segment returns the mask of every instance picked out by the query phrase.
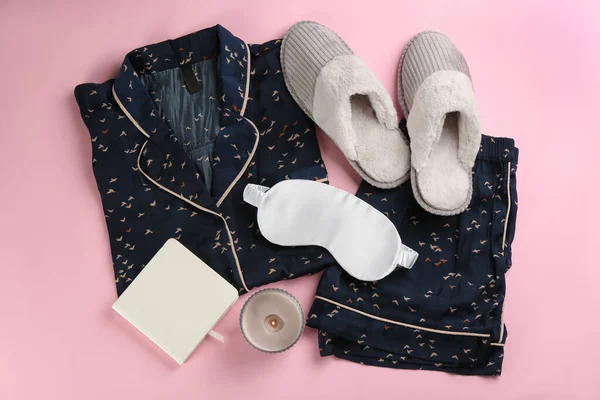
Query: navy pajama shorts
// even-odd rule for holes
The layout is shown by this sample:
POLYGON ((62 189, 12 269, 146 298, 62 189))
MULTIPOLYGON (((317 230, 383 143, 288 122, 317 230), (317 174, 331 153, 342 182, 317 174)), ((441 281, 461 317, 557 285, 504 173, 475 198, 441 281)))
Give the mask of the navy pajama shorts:
POLYGON ((308 315, 308 325, 319 330, 319 349, 322 356, 333 356, 363 364, 395 368, 437 370, 467 375, 500 375, 507 332, 503 319, 503 309, 505 294, 505 275, 511 264, 511 245, 514 237, 517 208, 516 172, 519 153, 512 139, 483 136, 479 152, 473 170, 473 197, 468 209, 457 216, 437 216, 424 211, 414 199, 410 182, 391 190, 376 189, 363 181, 356 195, 388 216, 399 232, 403 243, 419 252, 417 263, 411 270, 399 268, 383 280, 376 282, 361 282, 351 277, 338 266, 327 268, 321 278, 314 303, 308 315))

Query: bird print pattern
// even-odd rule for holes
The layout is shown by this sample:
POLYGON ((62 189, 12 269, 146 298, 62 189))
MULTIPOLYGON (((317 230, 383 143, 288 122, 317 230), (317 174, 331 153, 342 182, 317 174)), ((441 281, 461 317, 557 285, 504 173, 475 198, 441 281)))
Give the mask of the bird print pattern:
POLYGON ((322 356, 332 355, 360 363, 395 368, 440 370, 461 374, 500 375, 504 348, 507 334, 502 315, 505 293, 505 274, 511 265, 511 245, 514 237, 517 208, 516 175, 518 151, 512 139, 483 136, 479 153, 473 171, 473 196, 469 207, 460 215, 445 217, 429 214, 415 202, 410 182, 391 190, 377 189, 362 181, 357 196, 380 210, 396 225, 404 244, 420 252, 417 262, 411 270, 400 268, 379 282, 363 282, 355 280, 337 266, 325 270, 318 287, 317 296, 308 317, 308 325, 320 330, 319 345, 322 356))
MULTIPOLYGON (((109 234, 117 291, 119 296, 169 238, 177 239, 243 293, 254 287, 316 272, 334 263, 332 256, 316 247, 284 248, 269 243, 259 232, 255 209, 243 202, 242 193, 247 182, 271 186, 284 179, 308 179, 327 181, 327 173, 320 154, 314 124, 299 108, 286 89, 279 59, 280 39, 260 45, 248 45, 219 25, 180 38, 142 47, 131 52, 126 56, 116 79, 100 84, 88 83, 77 86, 75 96, 91 138, 93 170, 100 195, 109 234), (208 104, 215 104, 216 116, 209 108, 181 116, 186 120, 174 124, 164 106, 170 99, 147 85, 149 77, 187 64, 194 65, 214 58, 219 63, 217 75, 219 94, 199 93, 208 104), (186 135, 195 129, 211 130, 211 125, 205 122, 210 116, 218 119, 217 132, 208 132, 207 155, 200 157, 186 141, 186 135), (207 186, 202 170, 210 166, 212 181, 207 186), (181 131, 173 128, 178 125, 185 126, 181 131)), ((187 91, 182 79, 180 91, 187 91)))

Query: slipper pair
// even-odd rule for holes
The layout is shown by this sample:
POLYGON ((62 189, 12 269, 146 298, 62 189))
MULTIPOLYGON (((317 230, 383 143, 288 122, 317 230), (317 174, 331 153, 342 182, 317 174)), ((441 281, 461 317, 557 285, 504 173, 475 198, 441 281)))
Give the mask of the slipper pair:
POLYGON ((292 96, 307 115, 311 117, 338 146, 361 177, 373 186, 386 189, 399 186, 410 178, 416 200, 428 212, 439 215, 454 215, 464 211, 470 202, 472 194, 472 169, 481 141, 479 118, 468 67, 462 54, 444 35, 434 32, 423 32, 412 38, 402 55, 398 73, 398 91, 400 104, 406 117, 410 144, 398 128, 397 115, 391 98, 381 83, 367 66, 335 32, 315 22, 303 21, 292 26, 283 39, 281 50, 281 60, 284 79, 292 96))

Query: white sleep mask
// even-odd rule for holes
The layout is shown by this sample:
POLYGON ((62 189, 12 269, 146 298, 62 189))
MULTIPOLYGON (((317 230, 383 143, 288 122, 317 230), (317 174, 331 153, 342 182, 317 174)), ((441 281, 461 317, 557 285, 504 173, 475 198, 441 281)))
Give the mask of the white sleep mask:
POLYGON ((399 266, 411 269, 418 257, 418 253, 403 244, 395 226, 386 216, 364 201, 342 190, 323 183, 298 179, 279 182, 271 188, 249 183, 244 190, 243 197, 246 202, 258 208, 257 219, 259 228, 263 236, 272 243, 283 246, 299 246, 316 245, 326 248, 345 271, 355 278, 364 281, 375 281, 384 278, 399 266))

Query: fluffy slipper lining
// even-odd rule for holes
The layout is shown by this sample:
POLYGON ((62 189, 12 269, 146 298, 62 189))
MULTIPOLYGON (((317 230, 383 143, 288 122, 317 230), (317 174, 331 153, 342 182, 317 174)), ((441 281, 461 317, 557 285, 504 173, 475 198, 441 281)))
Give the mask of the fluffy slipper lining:
POLYGON ((321 70, 316 83, 312 109, 315 122, 328 134, 349 160, 361 175, 376 186, 389 187, 391 182, 397 186, 408 178, 410 156, 407 141, 397 127, 397 114, 389 95, 381 83, 364 62, 354 55, 335 57, 321 70))

